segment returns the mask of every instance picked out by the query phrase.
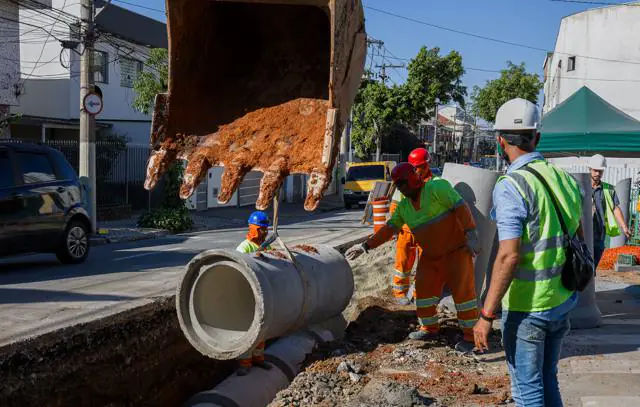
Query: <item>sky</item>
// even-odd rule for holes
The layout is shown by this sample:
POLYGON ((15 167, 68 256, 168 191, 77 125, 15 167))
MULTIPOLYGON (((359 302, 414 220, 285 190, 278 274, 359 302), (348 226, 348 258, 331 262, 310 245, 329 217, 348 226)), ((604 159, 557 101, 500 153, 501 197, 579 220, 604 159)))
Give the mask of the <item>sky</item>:
MULTIPOLYGON (((528 0, 362 0, 365 7, 366 29, 369 36, 384 41, 386 49, 394 56, 400 58, 412 58, 422 46, 439 47, 444 54, 454 50, 460 52, 463 58, 463 64, 467 70, 463 80, 470 94, 474 85, 482 86, 489 80, 499 77, 499 73, 477 71, 470 68, 496 71, 505 68, 507 60, 517 64, 524 62, 528 71, 541 75, 546 50, 553 51, 561 19, 566 16, 602 5, 584 4, 589 1, 528 0), (375 10, 380 10, 456 30, 530 46, 539 50, 529 49, 495 42, 451 32, 402 19, 375 10)), ((127 0, 128 5, 119 0, 113 0, 113 3, 165 22, 164 13, 149 9, 164 10, 164 0, 127 0)), ((400 83, 406 78, 406 70, 399 68, 388 71, 393 82, 400 83)), ((387 62, 403 62, 391 59, 387 62)))

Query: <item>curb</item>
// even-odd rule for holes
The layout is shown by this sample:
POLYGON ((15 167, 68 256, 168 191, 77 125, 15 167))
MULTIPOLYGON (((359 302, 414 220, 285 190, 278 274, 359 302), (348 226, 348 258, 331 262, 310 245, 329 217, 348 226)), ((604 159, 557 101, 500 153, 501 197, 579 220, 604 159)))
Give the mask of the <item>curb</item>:
POLYGON ((113 237, 115 238, 96 236, 91 237, 90 241, 91 247, 100 246, 110 244, 148 240, 164 237, 171 234, 168 230, 162 230, 161 231, 153 232, 137 236, 113 237))

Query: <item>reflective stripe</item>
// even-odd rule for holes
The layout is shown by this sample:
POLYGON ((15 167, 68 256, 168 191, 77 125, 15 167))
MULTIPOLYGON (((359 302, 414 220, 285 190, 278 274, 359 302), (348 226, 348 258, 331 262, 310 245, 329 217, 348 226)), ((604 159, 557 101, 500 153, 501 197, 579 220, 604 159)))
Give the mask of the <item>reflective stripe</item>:
POLYGON ((374 221, 374 225, 385 225, 388 223, 385 221, 374 221))
POLYGON ((521 252, 534 252, 539 253, 550 249, 561 248, 565 247, 568 242, 566 241, 565 236, 557 236, 546 239, 543 239, 538 241, 534 244, 530 242, 524 243, 521 246, 521 252))
POLYGON ((386 203, 388 204, 374 204, 372 205, 374 209, 384 209, 389 208, 390 204, 386 203))
POLYGON ((392 286, 392 290, 406 292, 410 287, 409 283, 408 285, 394 285, 392 286))
POLYGON ((409 278, 411 271, 403 272, 399 270, 395 270, 394 272, 394 276, 401 278, 409 278))
POLYGON ((514 172, 507 175, 505 179, 510 179, 517 186, 526 202, 528 211, 530 218, 528 224, 529 228, 530 228, 528 237, 529 241, 536 241, 540 240, 540 217, 538 205, 533 204, 536 200, 535 193, 523 175, 514 172))
POLYGON ((438 323, 438 317, 436 316, 433 317, 425 318, 418 317, 418 322, 419 320, 420 325, 425 326, 437 325, 438 323))
POLYGON ((536 270, 517 268, 514 273, 514 278, 517 279, 527 281, 537 281, 548 280, 560 275, 563 269, 564 265, 560 266, 556 266, 551 268, 540 270, 536 270))
POLYGON ((456 309, 458 312, 462 312, 471 310, 477 308, 477 301, 478 300, 474 299, 460 304, 456 304, 456 309))
POLYGON ((472 319, 470 320, 459 320, 459 325, 463 328, 473 328, 477 321, 477 319, 472 319))
POLYGON ((438 304, 440 300, 440 298, 436 297, 429 297, 431 298, 421 299, 417 299, 416 302, 416 306, 419 308, 423 308, 430 307, 434 306, 438 304))

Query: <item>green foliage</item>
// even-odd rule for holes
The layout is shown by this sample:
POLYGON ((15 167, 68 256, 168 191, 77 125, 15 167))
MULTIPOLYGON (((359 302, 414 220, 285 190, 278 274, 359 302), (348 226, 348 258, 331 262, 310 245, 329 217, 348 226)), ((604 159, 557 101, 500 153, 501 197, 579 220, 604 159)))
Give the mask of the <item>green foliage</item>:
POLYGON ((439 48, 430 49, 423 47, 409 64, 407 81, 401 85, 386 86, 382 83, 367 79, 362 82, 353 107, 353 123, 351 137, 357 156, 364 157, 374 151, 377 137, 387 138, 394 127, 403 126, 413 129, 422 121, 432 116, 436 103, 445 104, 455 101, 463 106, 467 91, 460 81, 464 72, 461 55, 455 51, 441 57, 439 48))
POLYGON ((500 78, 491 81, 487 81, 486 85, 482 88, 475 86, 472 93, 472 111, 479 117, 489 122, 494 122, 498 110, 503 104, 512 99, 517 98, 522 98, 537 104, 538 98, 538 94, 544 85, 540 78, 537 74, 527 73, 525 68, 525 64, 516 65, 509 61, 506 69, 502 70, 500 78))
POLYGON ((179 192, 182 181, 183 167, 182 162, 177 161, 168 171, 165 176, 164 191, 164 198, 161 207, 139 217, 138 224, 141 227, 164 229, 168 230, 173 233, 178 233, 186 231, 193 227, 193 222, 189 211, 184 202, 179 196, 179 192))
POLYGON ((162 93, 167 91, 168 81, 168 52, 166 49, 159 48, 150 50, 150 55, 145 65, 151 69, 151 71, 144 71, 140 73, 134 83, 134 90, 136 94, 135 98, 133 102, 133 107, 137 110, 145 114, 149 114, 153 109, 155 97, 158 93, 162 93))

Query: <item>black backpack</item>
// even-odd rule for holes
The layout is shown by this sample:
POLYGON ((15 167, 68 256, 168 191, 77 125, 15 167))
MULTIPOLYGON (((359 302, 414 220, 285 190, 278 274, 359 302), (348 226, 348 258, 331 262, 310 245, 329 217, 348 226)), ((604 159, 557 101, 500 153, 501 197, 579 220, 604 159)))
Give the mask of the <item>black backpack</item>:
POLYGON ((585 289, 595 274, 595 268, 593 256, 586 245, 583 238, 578 236, 577 233, 570 237, 567 227, 565 223, 556 197, 553 193, 547 182, 538 171, 528 166, 522 168, 536 177, 543 185, 551 197, 554 206, 563 232, 568 239, 568 245, 565 249, 566 261, 563 268, 561 278, 562 285, 568 290, 581 292, 585 289))

